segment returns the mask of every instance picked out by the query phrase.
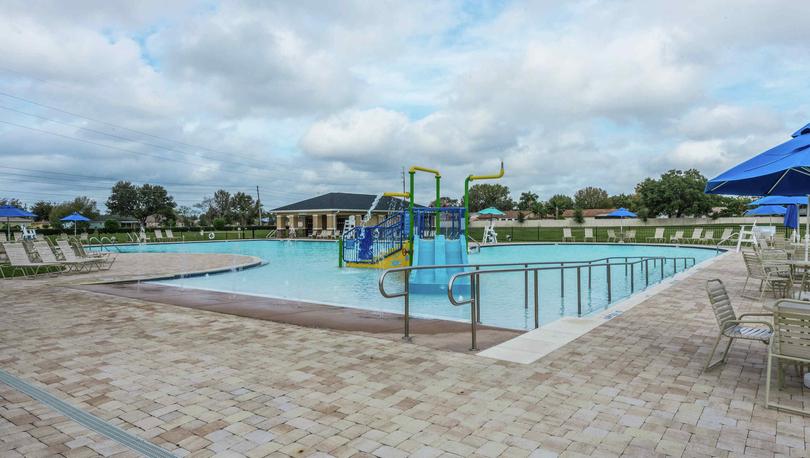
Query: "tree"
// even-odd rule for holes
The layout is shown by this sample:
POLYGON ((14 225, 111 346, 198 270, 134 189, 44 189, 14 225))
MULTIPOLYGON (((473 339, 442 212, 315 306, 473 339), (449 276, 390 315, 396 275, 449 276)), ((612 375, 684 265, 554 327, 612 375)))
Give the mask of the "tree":
POLYGON ((584 209, 607 208, 610 204, 610 199, 606 190, 596 187, 589 187, 584 188, 577 191, 574 196, 575 205, 580 208, 584 209))
POLYGON ((21 209, 25 209, 25 205, 19 199, 15 198, 0 198, 0 206, 7 205, 13 206, 21 209))
POLYGON ((30 211, 36 215, 36 221, 43 221, 48 219, 53 208, 55 204, 51 202, 40 200, 35 203, 30 211))
POLYGON ((489 207, 494 207, 502 211, 513 210, 514 203, 510 196, 508 187, 498 184, 478 184, 469 188, 469 207, 471 212, 476 212, 489 207))
POLYGON ((227 223, 231 222, 232 218, 232 202, 230 193, 222 189, 215 192, 211 201, 209 211, 211 219, 218 218, 222 218, 227 223))
POLYGON ((199 212, 187 206, 181 206, 174 211, 178 221, 181 226, 190 226, 196 221, 199 216, 199 212))
POLYGON ((437 206, 436 200, 431 201, 429 204, 430 207, 458 207, 461 206, 461 201, 458 199, 454 199, 443 195, 440 199, 440 205, 437 206))
POLYGON ((530 210, 535 214, 537 218, 542 218, 548 213, 547 204, 541 201, 537 201, 531 206, 530 210))
POLYGON ((619 208, 626 208, 632 211, 635 211, 640 208, 638 196, 634 194, 635 195, 623 194, 619 194, 610 197, 610 207, 619 208))
MULTIPOLYGON (((49 215, 49 219, 51 226, 58 228, 64 227, 61 219, 75 212, 79 213, 92 220, 98 218, 99 214, 95 201, 85 196, 79 196, 71 201, 67 201, 59 204, 54 205, 49 215)), ((89 223, 84 223, 78 223, 77 227, 81 229, 85 229, 89 223)))
POLYGON ((559 218, 563 211, 574 208, 574 202, 572 198, 568 196, 560 194, 556 194, 550 198, 547 204, 547 212, 553 214, 555 218, 559 218))
POLYGON ((574 209, 574 213, 573 220, 578 224, 583 224, 585 221, 583 211, 583 209, 578 207, 574 209))
POLYGON ((239 221, 240 225, 244 226, 253 220, 256 210, 256 206, 252 196, 242 192, 236 192, 231 199, 232 212, 239 221))
POLYGON ((651 217, 662 213, 670 217, 697 216, 702 216, 711 212, 714 200, 711 196, 704 193, 707 180, 700 172, 694 169, 685 171, 677 170, 671 170, 661 175, 660 179, 647 178, 636 186, 636 192, 642 206, 648 210, 651 217))
POLYGON ((525 211, 532 211, 532 207, 539 201, 539 196, 531 191, 522 192, 519 199, 517 205, 518 210, 525 211))
POLYGON ((104 229, 110 232, 115 232, 119 230, 120 228, 120 223, 117 219, 111 218, 104 221, 104 229))
POLYGON ((177 205, 163 186, 146 184, 138 186, 126 181, 120 181, 113 186, 106 205, 110 212, 122 216, 130 216, 136 218, 143 227, 147 220, 150 216, 160 219, 173 217, 173 210, 177 205))
POLYGON ((717 198, 716 205, 724 208, 719 211, 717 215, 719 217, 729 217, 742 216, 749 207, 750 202, 753 201, 750 198, 730 196, 716 196, 717 198))

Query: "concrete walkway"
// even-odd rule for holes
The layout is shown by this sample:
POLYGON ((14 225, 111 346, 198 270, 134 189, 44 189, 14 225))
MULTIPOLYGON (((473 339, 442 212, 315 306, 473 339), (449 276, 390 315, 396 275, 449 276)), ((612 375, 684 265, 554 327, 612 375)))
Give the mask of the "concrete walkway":
MULTIPOLYGON (((756 343, 736 343, 726 366, 705 374, 700 371, 718 330, 702 287, 707 278, 721 277, 730 288, 738 311, 759 309, 761 305, 738 298, 745 273, 737 255, 726 257, 530 364, 510 363, 463 353, 441 351, 369 337, 251 319, 77 290, 69 287, 72 280, 0 282, 0 367, 68 402, 181 456, 431 456, 807 456, 809 424, 805 418, 764 408, 764 346, 756 343)), ((117 444, 79 426, 5 386, 0 386, 0 456, 81 456, 131 454, 117 444)), ((792 376, 787 390, 798 402, 808 399, 792 376)))

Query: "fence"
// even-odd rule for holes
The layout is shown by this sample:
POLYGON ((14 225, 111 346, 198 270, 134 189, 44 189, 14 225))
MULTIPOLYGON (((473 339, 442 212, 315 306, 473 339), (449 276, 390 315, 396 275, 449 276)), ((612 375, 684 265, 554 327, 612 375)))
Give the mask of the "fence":
MULTIPOLYGON (((570 226, 574 241, 583 242, 586 228, 593 230, 594 242, 606 242, 610 241, 608 234, 610 230, 617 235, 631 231, 635 231, 635 241, 641 243, 651 241, 657 228, 664 228, 664 243, 699 243, 716 244, 725 230, 729 229, 733 232, 739 232, 740 224, 714 224, 692 225, 656 226, 639 226, 625 227, 618 225, 612 226, 570 226), (712 240, 702 240, 698 242, 691 240, 695 229, 702 229, 701 240, 705 237, 707 231, 712 231, 712 240), (682 231, 684 240, 678 241, 671 240, 677 231, 682 231)), ((563 227, 526 227, 518 225, 504 227, 496 227, 499 242, 563 242, 563 227)), ((485 228, 473 227, 468 230, 471 237, 477 240, 481 240, 485 228)), ((792 230, 786 228, 780 224, 772 224, 776 229, 776 233, 785 236, 789 236, 792 230)))
POLYGON ((405 218, 403 213, 399 212, 382 221, 379 225, 366 227, 356 227, 346 234, 343 238, 342 258, 343 262, 373 264, 402 249, 405 233, 405 218))
POLYGON ((420 238, 424 239, 433 238, 437 232, 437 215, 439 219, 438 233, 445 236, 448 239, 458 239, 463 232, 464 218, 464 208, 459 208, 452 207, 448 208, 414 208, 414 230, 416 235, 420 238))

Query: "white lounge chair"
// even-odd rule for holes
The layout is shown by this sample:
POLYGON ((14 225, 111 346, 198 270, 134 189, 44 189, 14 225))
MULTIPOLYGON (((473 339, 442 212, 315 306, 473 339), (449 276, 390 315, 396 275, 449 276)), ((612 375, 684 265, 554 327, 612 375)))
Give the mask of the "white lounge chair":
POLYGON ((708 245, 713 243, 717 240, 714 237, 714 230, 706 230, 700 242, 708 245))
MULTIPOLYGON (((55 271, 43 272, 48 273, 60 274, 62 265, 58 263, 54 263, 36 262, 31 260, 25 247, 22 243, 8 242, 3 242, 2 246, 5 252, 12 270, 12 277, 18 272, 22 272, 23 276, 29 276, 29 270, 34 277, 40 275, 40 269, 54 267, 59 269, 55 271)), ((2 274, 2 269, 0 269, 0 274, 2 274)), ((4 273, 2 278, 5 278, 4 273)))
POLYGON ((156 242, 160 242, 164 240, 164 238, 161 230, 159 229, 155 229, 154 232, 154 239, 156 242))
POLYGON ((8 241, 7 237, 5 232, 0 232, 0 242, 4 242, 8 241))
POLYGON ((677 242, 683 242, 684 240, 684 231, 682 230, 676 230, 675 234, 671 235, 669 241, 670 243, 677 242))
POLYGON ((574 242, 576 241, 572 234, 571 229, 566 227, 567 228, 563 228, 563 232, 562 241, 565 242, 574 242))
POLYGON ((23 236, 22 232, 16 231, 12 233, 14 241, 15 241, 19 242, 23 240, 23 236))
POLYGON ((651 237, 647 237, 646 240, 648 242, 652 242, 661 243, 665 242, 664 234, 665 230, 665 228, 661 227, 657 227, 659 228, 656 228, 653 236, 651 237))
POLYGON ((67 267, 68 271, 80 271, 91 266, 90 261, 88 260, 76 260, 68 261, 66 258, 58 259, 53 249, 47 241, 41 240, 43 241, 33 241, 32 244, 36 254, 41 262, 52 264, 61 264, 67 267))
POLYGON ((620 240, 617 236, 614 229, 607 229, 607 241, 610 242, 617 242, 620 240))
POLYGON ((171 240, 169 241, 174 241, 178 240, 178 238, 174 236, 173 231, 172 229, 166 229, 165 233, 166 235, 166 237, 165 238, 171 240))
MULTIPOLYGON (((115 257, 102 256, 96 257, 86 255, 86 252, 83 256, 79 256, 69 242, 65 241, 58 241, 57 245, 64 259, 69 262, 80 263, 85 263, 84 266, 88 268, 88 270, 94 267, 100 270, 109 270, 116 259, 115 257)), ((83 247, 81 245, 77 245, 78 249, 83 251, 83 247)))
POLYGON ((593 229, 594 228, 584 228, 584 231, 583 242, 595 242, 596 240, 594 236, 593 229))
POLYGON ((697 227, 699 228, 694 228, 692 235, 692 236, 687 239, 690 243, 700 243, 703 231, 703 228, 697 227))

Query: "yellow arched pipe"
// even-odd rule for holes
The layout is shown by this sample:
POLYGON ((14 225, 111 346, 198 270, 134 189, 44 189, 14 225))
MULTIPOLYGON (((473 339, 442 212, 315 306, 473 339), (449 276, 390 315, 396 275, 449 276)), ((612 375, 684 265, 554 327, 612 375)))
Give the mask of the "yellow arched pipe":
POLYGON ((391 197, 395 197, 410 198, 410 193, 408 192, 387 192, 382 195, 384 196, 391 197))
POLYGON ((441 173, 437 170, 424 167, 417 166, 413 166, 409 169, 409 173, 415 173, 416 171, 420 171, 434 174, 437 177, 441 177, 441 173))

